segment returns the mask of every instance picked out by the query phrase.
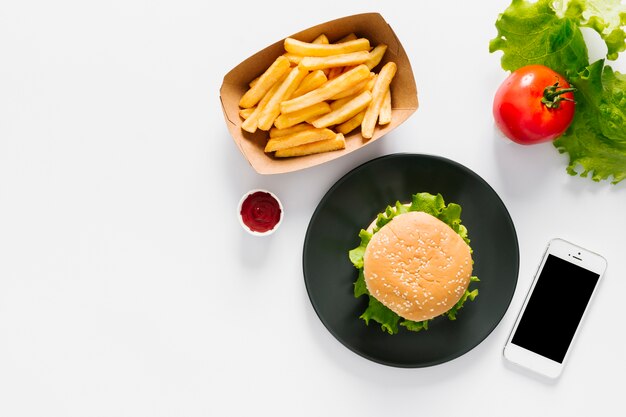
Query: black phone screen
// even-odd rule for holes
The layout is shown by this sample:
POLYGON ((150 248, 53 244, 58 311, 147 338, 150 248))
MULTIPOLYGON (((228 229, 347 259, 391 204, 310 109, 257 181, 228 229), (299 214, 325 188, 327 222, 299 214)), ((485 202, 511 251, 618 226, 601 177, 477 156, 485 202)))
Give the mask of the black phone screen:
POLYGON ((591 296, 599 278, 599 274, 593 272, 550 254, 547 259, 512 339, 512 343, 528 350, 557 362, 562 363, 591 296))

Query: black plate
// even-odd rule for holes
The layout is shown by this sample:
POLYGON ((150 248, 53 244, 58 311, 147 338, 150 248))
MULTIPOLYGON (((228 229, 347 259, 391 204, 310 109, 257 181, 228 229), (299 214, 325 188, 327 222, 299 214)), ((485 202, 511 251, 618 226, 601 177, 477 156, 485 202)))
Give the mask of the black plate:
POLYGON ((516 287, 519 264, 519 249, 515 229, 508 211, 495 191, 477 174, 460 164, 442 157, 413 154, 393 154, 369 161, 351 171, 334 184, 321 200, 312 217, 306 233, 303 254, 304 279, 310 300, 321 321, 340 342, 356 353, 375 362, 398 367, 423 367, 439 364, 456 358, 472 349, 487 337, 498 324, 508 308, 516 287), (444 318, 435 319, 428 330, 417 333, 401 328, 398 334, 390 335, 382 331, 379 325, 372 321, 368 327, 358 316, 367 308, 367 297, 354 298, 353 284, 358 274, 348 258, 348 251, 359 244, 358 231, 368 226, 375 216, 391 203, 410 201, 411 195, 418 192, 441 193, 447 203, 454 202, 462 206, 462 222, 468 228, 474 260, 474 273, 482 281, 471 285, 479 290, 479 295, 474 302, 467 302, 455 322, 444 318))

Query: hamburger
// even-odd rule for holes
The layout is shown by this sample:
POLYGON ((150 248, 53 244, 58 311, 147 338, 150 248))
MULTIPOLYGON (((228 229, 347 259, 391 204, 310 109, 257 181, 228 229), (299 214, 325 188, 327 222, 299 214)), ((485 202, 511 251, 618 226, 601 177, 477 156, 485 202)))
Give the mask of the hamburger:
POLYGON ((479 280, 472 273, 473 263, 467 230, 460 222, 461 207, 455 203, 446 204, 440 194, 419 193, 412 196, 412 201, 408 205, 397 202, 395 206, 389 206, 367 228, 360 231, 361 244, 349 252, 350 259, 359 272, 354 288, 355 297, 369 296, 368 307, 360 317, 368 324, 371 319, 379 323, 384 330, 391 334, 397 333, 400 325, 411 331, 427 330, 430 322, 441 315, 455 321, 458 311, 468 299, 473 301, 478 294, 478 289, 469 290, 470 284, 479 280))

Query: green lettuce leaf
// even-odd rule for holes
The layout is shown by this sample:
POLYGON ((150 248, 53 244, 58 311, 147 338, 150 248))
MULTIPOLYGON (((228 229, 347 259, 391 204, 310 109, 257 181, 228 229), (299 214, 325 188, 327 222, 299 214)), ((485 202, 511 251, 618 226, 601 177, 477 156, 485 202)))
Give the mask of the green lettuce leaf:
MULTIPOLYGON (((369 297, 368 307, 360 317, 369 325, 370 319, 381 325, 382 330, 390 334, 396 334, 399 329, 399 325, 404 327, 408 330, 416 332, 428 329, 429 323, 432 319, 418 322, 403 319, 371 295, 367 289, 363 272, 363 257, 368 243, 373 235, 396 216, 411 211, 421 211, 431 214, 447 224, 461 236, 468 245, 470 241, 465 226, 461 224, 461 206, 454 203, 446 204, 441 194, 433 195, 429 193, 419 193, 412 196, 411 204, 407 205, 398 202, 393 206, 388 206, 385 211, 377 216, 376 225, 371 233, 362 229, 359 234, 361 245, 349 251, 349 259, 358 270, 358 277, 354 284, 354 294, 356 298, 366 295, 369 297)), ((455 321, 458 310, 462 308, 467 300, 473 301, 478 294, 477 288, 471 291, 468 288, 458 302, 443 316, 455 321)), ((470 282, 478 282, 479 278, 472 276, 470 282)))
POLYGON ((428 324, 431 320, 427 320, 418 322, 407 320, 403 321, 399 324, 407 328, 407 330, 418 332, 422 330, 428 330, 428 324))
POLYGON ((349 251, 349 257, 354 266, 358 268, 363 268, 363 258, 365 251, 367 245, 372 236, 372 233, 362 229, 359 234, 361 241, 359 246, 349 251))
POLYGON ((540 64, 551 68, 567 77, 578 72, 580 68, 588 65, 588 51, 581 32, 577 25, 572 19, 558 17, 550 0, 539 0, 534 3, 524 0, 513 0, 511 4, 498 18, 496 22, 498 33, 496 37, 490 41, 489 48, 490 52, 502 51, 501 65, 503 69, 513 71, 524 66, 532 64, 540 64))
POLYGON ((573 122, 567 132, 556 140, 554 144, 561 153, 567 152, 569 156, 568 172, 573 175, 578 174, 577 167, 582 167, 581 176, 586 177, 591 174, 591 178, 595 181, 603 180, 612 177, 612 182, 617 183, 626 178, 626 75, 614 71, 601 60, 585 68, 572 82, 577 88, 577 108, 573 122))
POLYGON ((367 289, 367 288, 364 277, 363 268, 359 268, 359 272, 357 280, 354 284, 354 296, 357 298, 363 295, 368 295, 369 293, 367 289))
POLYGON ((626 5, 622 4, 620 0, 578 0, 564 1, 562 0, 554 3, 555 9, 562 10, 564 16, 573 20, 581 27, 587 27, 593 29, 599 34, 606 44, 607 48, 607 58, 611 60, 617 59, 619 53, 626 50, 626 33, 623 28, 626 24, 626 5))
POLYGON ((382 329, 390 334, 396 334, 398 331, 398 324, 400 317, 395 313, 380 302, 374 297, 370 295, 368 307, 360 317, 362 319, 369 325, 369 321, 373 320, 379 323, 382 329))
POLYGON ((412 196, 412 201, 410 207, 410 211, 421 211, 437 217, 441 211, 445 208, 445 203, 443 198, 440 194, 434 195, 427 193, 419 193, 412 196))
POLYGON ((458 234, 459 234, 468 245, 470 244, 470 239, 469 241, 467 230, 464 225, 461 224, 461 208, 458 204, 450 203, 439 212, 436 216, 440 220, 447 224, 458 234))

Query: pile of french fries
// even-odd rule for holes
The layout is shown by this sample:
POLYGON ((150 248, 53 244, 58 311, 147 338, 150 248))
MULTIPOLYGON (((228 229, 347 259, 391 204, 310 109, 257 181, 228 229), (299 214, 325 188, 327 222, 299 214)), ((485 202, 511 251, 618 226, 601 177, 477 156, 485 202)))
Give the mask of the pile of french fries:
POLYGON ((345 135, 360 127, 363 139, 372 139, 376 124, 383 125, 390 123, 392 113, 390 84, 398 69, 394 62, 387 62, 378 73, 371 72, 381 61, 387 49, 387 45, 381 44, 372 48, 368 39, 351 34, 331 44, 326 35, 322 34, 310 43, 287 37, 284 41, 285 53, 277 58, 263 74, 250 82, 249 88, 241 98, 239 104, 243 130, 253 133, 258 129, 270 132, 264 152, 273 153, 275 157, 293 157, 344 149, 346 145, 345 135))

